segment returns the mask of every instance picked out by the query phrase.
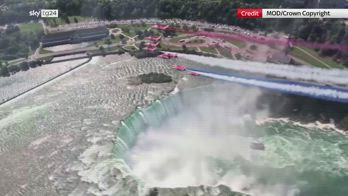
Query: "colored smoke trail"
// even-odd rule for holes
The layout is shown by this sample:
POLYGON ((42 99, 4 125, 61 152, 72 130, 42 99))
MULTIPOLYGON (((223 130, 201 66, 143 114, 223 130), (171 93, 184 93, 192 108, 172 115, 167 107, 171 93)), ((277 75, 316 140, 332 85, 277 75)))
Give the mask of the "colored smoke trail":
POLYGON ((307 85, 302 85, 299 83, 290 82, 288 83, 277 83, 276 81, 268 80, 261 80, 249 78, 236 77, 236 76, 218 74, 194 70, 191 71, 207 77, 228 81, 246 85, 250 85, 259 87, 273 90, 287 93, 299 95, 312 97, 327 100, 348 103, 348 91, 345 91, 329 87, 322 87, 307 85))
POLYGON ((345 51, 343 50, 348 50, 348 45, 339 44, 321 43, 308 42, 303 40, 295 39, 279 39, 270 37, 262 36, 248 36, 240 34, 229 34, 212 32, 208 32, 200 31, 202 32, 198 32, 190 33, 197 36, 203 36, 227 40, 234 40, 246 42, 251 42, 260 44, 273 45, 280 45, 287 46, 291 45, 296 46, 311 48, 332 49, 340 50, 345 51))
POLYGON ((293 80, 313 81, 320 83, 327 83, 341 85, 348 85, 348 70, 336 69, 326 69, 304 66, 296 66, 277 64, 255 62, 251 62, 239 61, 227 59, 201 56, 185 54, 178 55, 183 58, 212 66, 215 66, 229 69, 238 71, 261 74, 293 80))

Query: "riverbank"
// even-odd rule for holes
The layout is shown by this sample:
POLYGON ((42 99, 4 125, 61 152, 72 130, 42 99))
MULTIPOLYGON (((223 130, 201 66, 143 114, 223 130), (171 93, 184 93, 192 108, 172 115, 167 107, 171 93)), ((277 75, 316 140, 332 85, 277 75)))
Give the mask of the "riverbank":
POLYGON ((333 124, 339 129, 346 131, 348 131, 348 104, 329 101, 321 100, 300 96, 286 94, 276 93, 269 91, 265 91, 260 97, 258 103, 257 101, 259 109, 268 109, 271 118, 287 118, 290 120, 300 122, 304 124, 319 122, 325 124, 333 124))

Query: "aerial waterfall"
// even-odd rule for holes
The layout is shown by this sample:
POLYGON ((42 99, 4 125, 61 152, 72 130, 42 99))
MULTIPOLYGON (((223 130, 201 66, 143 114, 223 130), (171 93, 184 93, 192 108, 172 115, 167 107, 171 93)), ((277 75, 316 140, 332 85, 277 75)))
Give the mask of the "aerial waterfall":
POLYGON ((348 138, 333 130, 323 129, 319 127, 308 128, 297 125, 292 122, 278 121, 261 124, 255 123, 258 118, 267 118, 267 111, 260 111, 255 107, 257 98, 261 93, 260 89, 227 84, 220 86, 210 86, 179 93, 157 101, 145 108, 140 108, 121 123, 115 148, 115 155, 128 169, 128 174, 138 180, 139 186, 156 187, 166 190, 170 189, 205 186, 210 187, 225 185, 232 190, 252 195, 275 196, 281 195, 288 196, 323 196, 329 194, 344 196, 348 191, 344 185, 348 178, 348 148, 348 138), (256 140, 263 143, 266 147, 265 151, 255 151, 250 148, 250 143, 256 140))
POLYGON ((180 107, 181 100, 180 102, 180 96, 174 95, 161 100, 156 101, 148 107, 144 108, 139 108, 126 119, 121 122, 121 126, 118 130, 118 134, 117 141, 115 146, 114 151, 117 157, 123 157, 126 152, 131 148, 132 148, 136 141, 139 134, 144 131, 149 127, 156 127, 160 126, 163 121, 168 117, 178 112, 178 108, 180 107))

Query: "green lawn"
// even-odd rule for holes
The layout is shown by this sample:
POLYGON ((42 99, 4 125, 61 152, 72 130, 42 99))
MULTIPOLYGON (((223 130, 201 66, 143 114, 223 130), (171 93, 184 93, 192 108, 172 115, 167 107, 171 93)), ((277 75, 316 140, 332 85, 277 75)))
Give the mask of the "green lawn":
POLYGON ((25 33, 29 33, 31 32, 36 33, 43 32, 43 28, 41 24, 39 23, 24 23, 26 24, 22 24, 18 27, 20 28, 21 32, 25 33))
POLYGON ((243 41, 233 40, 229 40, 227 41, 231 43, 239 48, 245 48, 246 47, 246 43, 242 42, 243 41))
POLYGON ((313 49, 306 48, 302 48, 321 61, 322 61, 327 64, 331 66, 331 67, 338 68, 344 68, 344 66, 343 65, 336 62, 331 58, 329 57, 321 57, 318 52, 317 52, 313 49))
POLYGON ((205 42, 203 39, 192 39, 194 40, 191 40, 187 43, 196 44, 201 44, 205 42))
POLYGON ((214 47, 201 47, 200 49, 205 52, 216 54, 216 51, 214 47))
POLYGON ((136 50, 138 49, 133 46, 125 46, 124 48, 131 51, 138 51, 136 50))
POLYGON ((179 50, 183 50, 182 47, 170 46, 166 45, 162 43, 161 44, 161 48, 162 50, 171 49, 179 50))
POLYGON ((124 34, 129 36, 132 37, 136 36, 137 35, 137 31, 142 31, 146 30, 151 26, 147 25, 143 25, 139 24, 133 25, 125 25, 121 24, 123 25, 118 25, 118 28, 121 28, 124 34))
POLYGON ((115 36, 115 38, 113 39, 111 39, 112 44, 116 44, 120 43, 121 39, 120 40, 119 36, 115 36))
POLYGON ((233 60, 233 56, 231 54, 230 50, 229 50, 225 48, 217 47, 219 48, 217 48, 221 55, 227 58, 232 58, 233 60))
POLYGON ((321 57, 315 50, 306 48, 300 48, 296 47, 292 49, 291 54, 292 55, 295 57, 300 59, 310 64, 311 65, 324 68, 344 68, 344 66, 335 62, 334 60, 328 57, 321 57))
POLYGON ((175 43, 180 41, 180 40, 192 37, 192 35, 190 35, 182 34, 181 36, 177 36, 172 38, 171 40, 170 38, 170 42, 174 42, 175 43))
MULTIPOLYGON (((173 50, 177 50, 182 52, 184 51, 182 47, 173 46, 165 45, 161 43, 161 47, 160 49, 165 51, 168 50, 168 51, 173 50)), ((187 47, 187 50, 192 51, 197 51, 197 48, 195 47, 187 47)))
MULTIPOLYGON (((47 21, 47 22, 49 26, 54 27, 58 25, 61 25, 66 24, 66 21, 61 18, 50 18, 45 20, 47 21)), ((74 16, 70 16, 68 17, 70 22, 71 23, 75 23, 75 18, 76 18, 78 22, 90 21, 94 19, 93 17, 74 16)))
POLYGON ((79 16, 69 16, 69 19, 71 23, 74 23, 75 17, 78 21, 79 22, 90 21, 94 19, 93 17, 89 17, 79 16))
MULTIPOLYGON (((100 40, 99 40, 95 42, 98 46, 103 45, 107 45, 106 40, 109 39, 110 39, 112 45, 113 44, 119 44, 121 40, 119 37, 120 36, 115 36, 115 39, 107 38, 100 40)), ((126 38, 125 38, 126 40, 128 39, 126 38)))
POLYGON ((41 54, 45 54, 52 53, 52 51, 41 48, 39 53, 41 54))

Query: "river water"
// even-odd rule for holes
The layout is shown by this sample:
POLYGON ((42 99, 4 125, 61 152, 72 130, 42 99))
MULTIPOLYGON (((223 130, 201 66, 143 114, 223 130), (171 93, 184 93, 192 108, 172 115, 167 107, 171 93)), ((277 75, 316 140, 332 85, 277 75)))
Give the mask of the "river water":
MULTIPOLYGON (((259 89, 247 88, 230 85, 214 85, 180 93, 156 102, 147 108, 138 110, 123 122, 118 134, 118 141, 115 147, 115 153, 117 158, 124 161, 128 173, 140 182, 141 187, 159 187, 162 195, 170 195, 166 190, 181 187, 215 187, 219 185, 227 185, 231 190, 253 195, 274 196, 278 195, 293 196, 348 195, 348 138, 333 129, 322 129, 318 127, 306 128, 290 121, 267 121, 268 111, 260 111, 255 108, 257 97, 262 93, 259 89), (250 144, 256 141, 264 144, 266 150, 255 150, 250 148, 250 144), (264 119, 264 124, 256 123, 259 119, 264 119)), ((215 194, 199 190, 204 195, 218 195, 222 193, 221 189, 215 194)))

